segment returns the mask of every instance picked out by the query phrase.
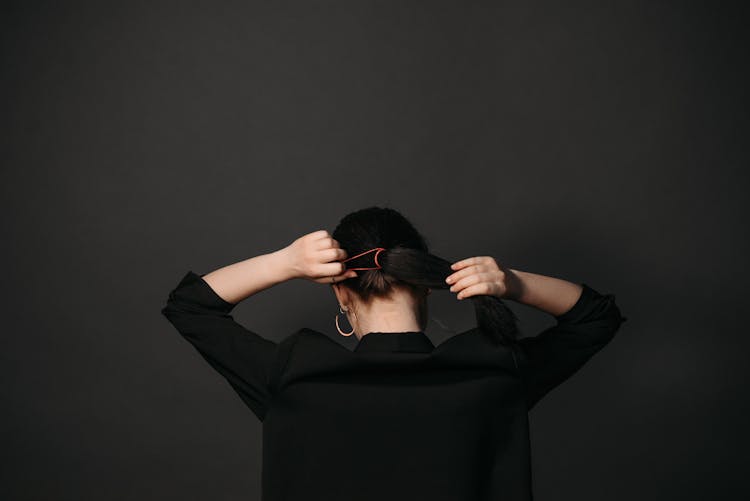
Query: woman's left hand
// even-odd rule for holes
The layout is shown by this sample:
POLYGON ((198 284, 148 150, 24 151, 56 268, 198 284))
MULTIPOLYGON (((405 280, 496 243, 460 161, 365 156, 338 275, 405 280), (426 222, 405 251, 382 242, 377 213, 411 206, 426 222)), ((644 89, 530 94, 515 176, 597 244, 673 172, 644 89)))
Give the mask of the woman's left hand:
POLYGON ((456 271, 446 278, 446 283, 451 284, 450 291, 457 292, 458 300, 477 295, 491 295, 503 299, 515 297, 517 290, 517 279, 510 268, 503 268, 492 256, 474 256, 452 263, 451 268, 456 271))

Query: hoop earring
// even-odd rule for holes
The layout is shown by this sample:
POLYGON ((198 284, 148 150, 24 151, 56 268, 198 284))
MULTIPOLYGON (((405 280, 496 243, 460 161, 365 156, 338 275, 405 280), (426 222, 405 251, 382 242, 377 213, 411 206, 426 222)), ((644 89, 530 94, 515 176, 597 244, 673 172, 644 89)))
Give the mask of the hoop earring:
POLYGON ((339 308, 340 312, 336 314, 335 321, 336 327, 338 331, 342 336, 346 336, 346 337, 350 336, 354 333, 354 329, 355 330, 353 326, 351 332, 347 333, 343 332, 340 327, 339 324, 339 314, 344 313, 345 313, 340 304, 339 308))

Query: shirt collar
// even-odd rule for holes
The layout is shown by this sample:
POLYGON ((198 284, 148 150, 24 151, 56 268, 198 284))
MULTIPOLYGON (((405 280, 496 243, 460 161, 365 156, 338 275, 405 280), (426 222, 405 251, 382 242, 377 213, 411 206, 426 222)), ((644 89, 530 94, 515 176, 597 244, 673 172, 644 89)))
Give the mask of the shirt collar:
POLYGON ((423 331, 406 331, 404 332, 371 332, 364 335, 358 342, 354 349, 355 352, 371 352, 375 351, 394 352, 414 352, 427 353, 432 351, 434 347, 433 343, 423 331))

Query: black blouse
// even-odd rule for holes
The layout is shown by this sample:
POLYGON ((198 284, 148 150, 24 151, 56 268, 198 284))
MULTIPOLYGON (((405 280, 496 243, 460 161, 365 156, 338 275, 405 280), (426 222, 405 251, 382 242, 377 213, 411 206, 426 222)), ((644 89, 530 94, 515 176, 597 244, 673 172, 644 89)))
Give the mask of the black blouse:
POLYGON ((218 373, 222 375, 263 424, 262 467, 263 501, 325 500, 330 501, 411 501, 532 500, 528 411, 548 392, 571 376, 611 340, 624 320, 612 294, 603 295, 584 283, 581 297, 570 310, 556 317, 557 323, 534 337, 521 338, 514 348, 493 345, 474 327, 435 346, 424 332, 367 333, 352 351, 320 332, 305 327, 276 343, 236 323, 229 313, 235 305, 224 300, 197 274, 189 270, 172 292, 161 312, 218 373))

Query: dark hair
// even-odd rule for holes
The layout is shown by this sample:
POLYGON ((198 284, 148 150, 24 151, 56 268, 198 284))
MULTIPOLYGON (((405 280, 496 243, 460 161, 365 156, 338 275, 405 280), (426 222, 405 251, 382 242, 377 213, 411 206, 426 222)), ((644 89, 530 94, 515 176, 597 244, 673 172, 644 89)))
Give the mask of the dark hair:
MULTIPOLYGON (((381 269, 359 270, 357 276, 347 280, 343 283, 366 302, 371 296, 384 297, 390 293, 394 284, 410 287, 418 294, 426 294, 427 289, 447 289, 451 286, 445 282, 445 278, 454 272, 449 261, 430 253, 425 239, 401 213, 391 208, 373 206, 353 212, 343 217, 331 235, 349 255, 353 256, 376 247, 382 247, 387 250, 379 252, 378 259, 381 269)), ((469 296, 474 305, 478 327, 495 344, 511 344, 518 339, 517 316, 499 297, 486 295, 469 296)), ((349 267, 365 267, 374 266, 374 251, 344 263, 349 267)))

